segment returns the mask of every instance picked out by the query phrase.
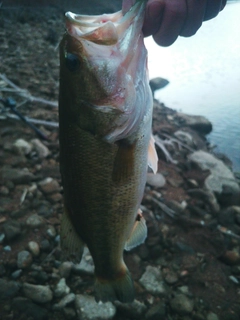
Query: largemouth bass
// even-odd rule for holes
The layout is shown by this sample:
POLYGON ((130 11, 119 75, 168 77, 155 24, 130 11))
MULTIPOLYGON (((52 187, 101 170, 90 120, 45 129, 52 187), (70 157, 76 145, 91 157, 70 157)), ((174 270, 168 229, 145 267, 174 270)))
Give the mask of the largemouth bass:
POLYGON ((96 16, 77 15, 70 12, 66 12, 66 21, 67 31, 60 44, 60 84, 59 107, 60 135, 60 167, 64 192, 64 212, 61 223, 61 243, 64 259, 80 262, 84 244, 88 246, 94 262, 96 279, 95 284, 96 300, 130 302, 134 300, 134 285, 130 274, 123 260, 123 250, 129 250, 145 241, 147 233, 145 221, 139 209, 144 190, 148 164, 156 171, 157 167, 157 157, 151 133, 152 115, 152 96, 148 81, 147 68, 147 52, 143 43, 142 27, 144 14, 145 1, 138 1, 124 16, 121 11, 115 13, 96 16))

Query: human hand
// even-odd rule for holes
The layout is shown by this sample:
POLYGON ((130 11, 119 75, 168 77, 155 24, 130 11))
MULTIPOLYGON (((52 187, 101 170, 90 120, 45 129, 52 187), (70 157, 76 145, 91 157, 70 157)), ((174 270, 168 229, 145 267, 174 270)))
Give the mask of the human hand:
MULTIPOLYGON (((202 22, 214 18, 225 6, 227 0, 149 0, 146 5, 145 18, 143 28, 144 37, 152 35, 156 43, 162 46, 169 46, 180 36, 188 37, 194 35, 201 26, 202 22)), ((127 11, 128 8, 132 6, 135 1, 133 0, 123 0, 123 10, 127 11)))

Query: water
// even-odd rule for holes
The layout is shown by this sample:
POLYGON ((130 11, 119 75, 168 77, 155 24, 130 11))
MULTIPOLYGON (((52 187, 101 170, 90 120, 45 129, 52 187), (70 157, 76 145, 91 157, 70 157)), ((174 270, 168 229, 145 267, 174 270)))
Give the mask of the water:
POLYGON ((208 137, 211 143, 217 145, 217 151, 225 154, 232 160, 235 171, 240 171, 240 18, 240 1, 236 2, 231 2, 215 19, 205 22, 196 35, 190 38, 179 37, 178 39, 172 46, 165 48, 157 46, 151 38, 147 38, 145 41, 149 54, 149 67, 150 79, 159 76, 168 79, 171 83, 166 87, 158 91, 155 96, 168 107, 190 114, 204 115, 213 123, 213 131, 208 137))

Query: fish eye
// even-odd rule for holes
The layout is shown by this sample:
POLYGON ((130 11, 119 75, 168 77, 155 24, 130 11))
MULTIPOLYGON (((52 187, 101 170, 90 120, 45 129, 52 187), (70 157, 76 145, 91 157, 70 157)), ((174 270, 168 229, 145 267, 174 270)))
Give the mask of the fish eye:
POLYGON ((68 52, 65 56, 65 61, 66 65, 69 70, 70 71, 72 72, 77 71, 80 66, 80 62, 78 58, 75 54, 69 53, 68 52))

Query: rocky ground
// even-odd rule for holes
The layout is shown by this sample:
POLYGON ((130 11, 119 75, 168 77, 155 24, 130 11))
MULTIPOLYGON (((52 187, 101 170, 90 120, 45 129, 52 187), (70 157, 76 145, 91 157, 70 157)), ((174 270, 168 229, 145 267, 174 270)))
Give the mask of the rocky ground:
MULTIPOLYGON (((211 124, 202 117, 193 117, 179 113, 155 101, 153 127, 159 158, 158 175, 149 173, 142 206, 149 233, 146 243, 124 255, 135 282, 136 298, 133 304, 123 304, 117 303, 97 304, 94 299, 93 282, 93 264, 87 249, 80 265, 60 261, 59 230, 62 208, 62 190, 59 169, 58 131, 56 127, 37 125, 48 139, 42 141, 32 129, 21 122, 7 117, 8 111, 0 104, 0 285, 0 319, 9 320, 81 319, 88 320, 106 319, 125 320, 132 319, 161 320, 236 320, 240 318, 240 209, 239 176, 233 174, 230 161, 223 155, 214 154, 204 135, 211 130, 211 124)), ((59 67, 57 45, 61 36, 63 27, 61 12, 57 8, 53 8, 44 15, 31 10, 0 10, 0 70, 19 87, 26 89, 34 96, 56 102, 58 93, 58 71, 59 67)), ((11 87, 5 79, 0 78, 0 93, 3 98, 13 97, 23 114, 33 118, 58 122, 57 108, 49 105, 21 97, 16 89, 9 91, 11 87)))

